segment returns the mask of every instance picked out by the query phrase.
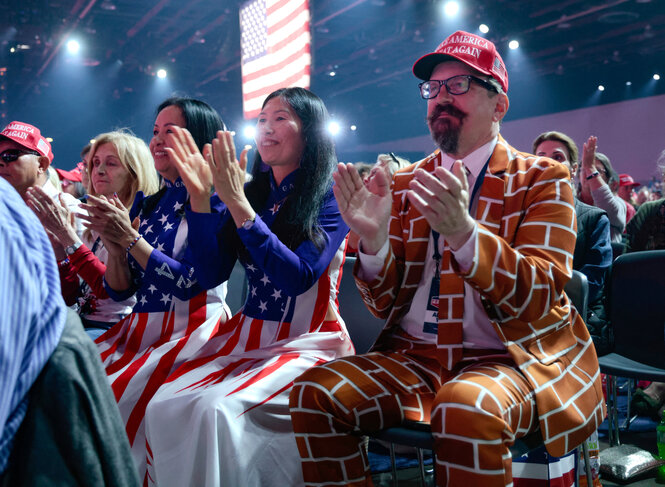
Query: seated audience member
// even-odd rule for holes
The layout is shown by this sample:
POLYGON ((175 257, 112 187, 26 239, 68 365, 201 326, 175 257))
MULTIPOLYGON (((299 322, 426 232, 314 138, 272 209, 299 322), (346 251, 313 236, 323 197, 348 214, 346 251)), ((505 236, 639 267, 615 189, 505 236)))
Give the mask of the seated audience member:
POLYGON ((397 426, 404 420, 431 421, 436 457, 436 476, 439 486, 504 486, 513 483, 509 446, 517 439, 540 428, 547 450, 559 457, 583 442, 601 424, 605 411, 596 354, 585 324, 563 291, 570 277, 575 240, 573 195, 566 168, 554 161, 525 154, 511 147, 499 134, 500 124, 508 108, 508 76, 501 58, 492 42, 467 32, 456 32, 415 63, 412 71, 421 80, 420 93, 427 101, 427 120, 432 137, 441 150, 395 174, 392 187, 386 171, 377 172, 378 193, 366 189, 352 165, 339 165, 334 188, 340 210, 349 227, 360 236, 359 259, 354 275, 364 301, 376 316, 387 318, 386 326, 372 353, 339 359, 310 369, 296 380, 291 393, 291 413, 306 485, 371 485, 368 463, 360 432, 397 426))
MULTIPOLYGON (((81 206, 88 211, 89 229, 100 235, 108 252, 104 281, 107 294, 116 301, 123 301, 134 295, 137 301, 131 313, 113 326, 96 340, 113 391, 125 424, 134 460, 142 480, 146 478, 146 446, 144 412, 149 401, 171 372, 193 355, 228 318, 230 311, 225 303, 226 282, 206 289, 194 276, 190 246, 192 240, 187 238, 189 193, 167 153, 167 135, 177 127, 187 128, 192 134, 196 145, 201 149, 225 126, 217 111, 205 102, 190 98, 172 97, 159 104, 153 128, 153 136, 149 144, 154 166, 163 179, 161 189, 150 197, 139 191, 130 210, 116 197, 110 200, 100 196, 89 196, 87 204, 81 206)), ((211 184, 206 190, 210 199, 211 184)))
MULTIPOLYGON (((586 275, 589 287, 588 312, 585 320, 598 354, 605 354, 611 352, 612 344, 610 326, 605 313, 604 296, 604 282, 612 262, 612 249, 610 241, 610 223, 605 211, 582 202, 575 197, 575 211, 577 219, 577 237, 573 259, 573 268, 586 275)), ((575 141, 561 132, 551 131, 538 135, 533 144, 533 153, 539 156, 548 157, 565 165, 572 177, 577 171, 579 153, 575 141)))
MULTIPOLYGON (((72 212, 76 212, 79 208, 79 201, 69 194, 60 192, 58 188, 49 180, 49 168, 54 156, 49 142, 41 134, 38 128, 28 124, 15 121, 6 126, 0 134, 0 175, 10 183, 27 203, 27 190, 32 187, 39 187, 52 199, 57 199, 66 206, 72 212)), ((77 235, 82 235, 83 229, 82 222, 77 218, 75 224, 77 235)), ((54 180, 58 181, 57 175, 54 180)))
MULTIPOLYGON (((392 152, 388 154, 378 154, 376 163, 371 168, 369 172, 363 175, 356 164, 355 166, 365 185, 373 192, 376 188, 376 172, 380 170, 384 167, 388 169, 391 178, 397 170, 407 166, 410 164, 408 160, 396 156, 392 152)), ((357 253, 358 237, 355 233, 351 232, 349 234, 347 248, 347 252, 354 255, 357 253)))
POLYGON ((55 170, 59 176, 62 191, 70 194, 79 200, 80 200, 86 195, 86 190, 82 183, 82 169, 77 165, 75 168, 69 171, 57 168, 55 170))
POLYGON ((303 483, 288 407, 289 392, 294 379, 310 367, 354 352, 337 308, 336 291, 344 254, 344 242, 348 229, 341 218, 331 187, 336 158, 332 139, 325 129, 329 118, 324 104, 316 95, 302 88, 284 88, 267 96, 257 120, 253 181, 244 186, 247 148, 237 162, 231 133, 221 132, 205 152, 207 163, 186 132, 177 128, 169 141, 169 152, 191 195, 191 209, 187 215, 195 278, 207 288, 227 280, 237 259, 245 267, 250 291, 243 308, 219 329, 195 356, 175 370, 151 400, 146 412, 146 432, 149 454, 149 484, 161 486, 297 486, 303 483), (227 208, 211 208, 207 187, 214 181, 215 191, 227 208))
POLYGON ((84 334, 77 316, 65 306, 60 293, 58 274, 50 242, 38 219, 25 205, 15 190, 5 181, 0 178, 0 310, 0 413, 0 485, 13 486, 67 485, 132 487, 139 485, 129 454, 129 448, 115 402, 107 383, 94 345, 84 334))
POLYGON ((606 212, 610 221, 612 242, 622 242, 622 235, 625 229, 627 208, 625 202, 615 194, 619 186, 619 177, 612 167, 608 158, 603 154, 596 152, 597 140, 596 136, 591 136, 584 144, 582 161, 579 171, 579 183, 578 198, 587 204, 597 206, 606 212))
POLYGON ((635 214, 636 210, 634 205, 635 203, 634 196, 635 188, 639 187, 640 183, 635 182, 631 176, 627 174, 619 174, 619 187, 616 194, 626 203, 627 212, 626 217, 626 223, 627 225, 635 214))
MULTIPOLYGON (((71 216, 67 208, 53 201, 39 188, 28 188, 28 198, 45 228, 53 235, 54 249, 60 270, 65 300, 68 305, 77 304, 82 321, 89 335, 94 339, 131 312, 137 300, 134 296, 120 302, 111 299, 104 288, 103 279, 108 258, 108 252, 100 235, 90 230, 84 231, 82 239, 78 237, 71 222, 71 216), (75 286, 66 285, 74 280, 75 286), (79 287, 79 275, 82 281, 79 287)), ((83 170, 91 175, 90 195, 104 197, 111 201, 115 194, 125 207, 130 207, 137 192, 141 191, 145 196, 157 192, 159 183, 150 152, 145 142, 127 132, 116 131, 98 135, 88 158, 88 166, 83 170)))

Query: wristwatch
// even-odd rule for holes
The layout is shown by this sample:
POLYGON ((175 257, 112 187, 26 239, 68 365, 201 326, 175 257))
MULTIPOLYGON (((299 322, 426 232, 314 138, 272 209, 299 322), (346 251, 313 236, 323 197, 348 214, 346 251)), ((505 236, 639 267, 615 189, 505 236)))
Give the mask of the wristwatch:
POLYGON ((243 229, 248 230, 252 228, 254 224, 256 216, 256 214, 254 217, 245 219, 242 223, 241 226, 243 229))
POLYGON ((68 256, 74 254, 82 244, 82 242, 80 241, 78 242, 77 242, 72 245, 65 247, 65 252, 68 256))

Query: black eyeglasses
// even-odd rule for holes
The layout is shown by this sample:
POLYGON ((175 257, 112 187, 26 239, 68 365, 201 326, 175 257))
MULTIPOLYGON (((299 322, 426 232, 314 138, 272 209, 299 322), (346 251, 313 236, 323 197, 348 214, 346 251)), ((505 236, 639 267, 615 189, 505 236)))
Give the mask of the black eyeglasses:
POLYGON ((470 75, 459 75, 443 80, 429 80, 418 84, 422 99, 431 99, 438 96, 442 86, 446 86, 448 93, 452 95, 461 95, 467 93, 470 88, 471 81, 473 81, 490 91, 498 93, 497 88, 488 81, 478 77, 470 75))
POLYGON ((30 154, 39 156, 42 155, 35 151, 22 150, 18 149, 8 149, 0 153, 0 159, 5 163, 9 163, 17 160, 21 155, 26 154, 30 154))

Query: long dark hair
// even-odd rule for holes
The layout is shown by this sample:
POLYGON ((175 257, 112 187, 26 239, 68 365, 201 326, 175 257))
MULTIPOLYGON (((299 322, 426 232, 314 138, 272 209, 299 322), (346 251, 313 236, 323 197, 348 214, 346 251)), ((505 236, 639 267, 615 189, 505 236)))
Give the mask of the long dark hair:
MULTIPOLYGON (((162 102, 158 107, 156 111, 156 116, 164 109, 170 106, 175 106, 179 107, 185 120, 186 129, 190 132, 199 150, 202 151, 205 144, 211 142, 216 136, 218 130, 226 130, 226 126, 217 111, 205 102, 200 100, 181 96, 172 96, 162 102)), ((158 192, 144 199, 142 203, 142 210, 144 215, 150 215, 165 192, 167 187, 162 187, 158 192)))
MULTIPOLYGON (((332 175, 337 163, 333 140, 327 129, 329 117, 327 109, 320 98, 306 89, 295 87, 280 89, 270 94, 263 103, 263 108, 271 99, 279 97, 290 106, 301 121, 304 149, 300 162, 300 167, 294 182, 294 188, 279 212, 271 229, 276 236, 292 250, 305 240, 310 240, 321 250, 325 244, 325 236, 318 224, 318 216, 325 197, 332 187, 332 175)), ((245 188, 246 195, 255 211, 262 211, 270 191, 270 173, 257 150, 252 167, 252 180, 245 188)))
POLYGON ((169 106, 178 106, 181 110, 186 124, 186 128, 191 134, 199 150, 202 150, 204 145, 211 142, 216 136, 218 130, 226 130, 226 126, 217 111, 208 104, 200 100, 181 96, 172 96, 161 103, 157 109, 156 113, 158 114, 165 108, 169 106))

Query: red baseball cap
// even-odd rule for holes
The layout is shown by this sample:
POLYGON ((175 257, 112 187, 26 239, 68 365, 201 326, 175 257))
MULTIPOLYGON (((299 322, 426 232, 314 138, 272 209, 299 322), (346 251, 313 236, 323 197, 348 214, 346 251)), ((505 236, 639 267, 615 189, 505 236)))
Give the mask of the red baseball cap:
POLYGON ((627 174, 621 174, 619 175, 620 185, 621 187, 625 186, 629 186, 636 187, 642 185, 639 183, 635 182, 631 176, 627 174))
POLYGON ((69 171, 57 168, 55 169, 58 175, 60 180, 67 180, 75 182, 82 182, 81 170, 77 167, 69 171))
POLYGON ((501 86, 505 93, 508 89, 508 76, 505 65, 494 44, 485 38, 463 31, 457 31, 442 42, 434 52, 425 55, 416 61, 413 67, 413 72, 415 76, 423 80, 429 80, 432 71, 436 65, 451 58, 459 61, 482 73, 493 77, 501 86))
POLYGON ((51 162, 54 158, 50 143, 42 136, 39 129, 32 125, 23 122, 13 121, 4 128, 0 135, 17 143, 29 150, 37 152, 43 156, 48 157, 51 162))

